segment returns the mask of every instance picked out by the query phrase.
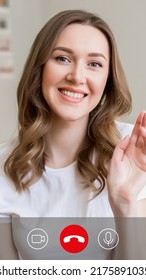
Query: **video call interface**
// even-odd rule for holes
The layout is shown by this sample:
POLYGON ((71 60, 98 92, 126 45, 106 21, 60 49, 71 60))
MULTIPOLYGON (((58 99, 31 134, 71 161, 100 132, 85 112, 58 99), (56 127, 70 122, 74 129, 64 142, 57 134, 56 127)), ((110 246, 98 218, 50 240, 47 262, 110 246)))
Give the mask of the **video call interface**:
MULTIPOLYGON (((112 218, 18 218, 16 217, 12 219, 12 232, 14 244, 18 252, 19 258, 22 260, 40 260, 38 259, 47 260, 111 260, 116 258, 116 251, 123 250, 122 255, 123 259, 146 259, 146 237, 145 233, 146 223, 146 219, 142 218, 126 218, 117 220, 120 225, 120 231, 117 227, 117 221, 112 218), (129 246, 128 258, 127 257, 127 249, 128 239, 133 242, 132 250, 129 246), (138 246, 139 250, 136 250, 138 246)), ((1 226, 6 228, 8 221, 4 218, 0 218, 1 226)), ((3 234, 6 231, 2 230, 3 234)))

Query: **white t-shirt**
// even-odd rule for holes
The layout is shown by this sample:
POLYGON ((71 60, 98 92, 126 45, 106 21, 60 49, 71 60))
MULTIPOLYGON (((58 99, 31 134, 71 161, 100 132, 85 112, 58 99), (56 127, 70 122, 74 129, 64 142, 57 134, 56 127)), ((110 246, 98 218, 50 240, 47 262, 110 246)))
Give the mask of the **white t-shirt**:
MULTIPOLYGON (((77 163, 75 162, 66 167, 57 169, 50 168, 46 166, 42 176, 37 182, 30 186, 29 191, 25 191, 21 193, 16 192, 14 185, 4 173, 3 168, 3 163, 12 149, 14 143, 1 146, 0 153, 0 160, 1 164, 0 173, 0 216, 5 215, 9 217, 13 216, 24 217, 112 217, 113 215, 108 199, 107 185, 104 189, 98 196, 91 200, 90 201, 91 193, 88 188, 84 188, 81 183, 82 179, 77 170, 77 163)), ((117 123, 123 137, 131 134, 134 125, 118 122, 117 123)))
MULTIPOLYGON (((13 145, 3 145, 0 150, 0 160, 1 164, 0 175, 0 217, 6 217, 10 220, 14 217, 39 217, 45 218, 46 217, 74 217, 78 218, 87 217, 91 218, 96 217, 113 217, 113 213, 108 200, 107 184, 103 191, 97 196, 94 199, 90 200, 91 192, 88 188, 84 188, 81 183, 82 179, 77 170, 77 163, 75 162, 66 167, 57 169, 50 168, 46 166, 42 176, 37 182, 30 186, 29 191, 25 191, 21 193, 16 192, 14 185, 4 173, 3 168, 3 163, 10 152, 13 145)), ((134 125, 120 122, 116 122, 121 132, 123 137, 131 134, 134 125)), ((146 189, 145 187, 138 197, 146 197, 146 189)), ((15 237, 19 234, 15 232, 14 228, 14 240, 17 242, 15 237)), ((24 254, 23 258, 30 258, 24 254)))

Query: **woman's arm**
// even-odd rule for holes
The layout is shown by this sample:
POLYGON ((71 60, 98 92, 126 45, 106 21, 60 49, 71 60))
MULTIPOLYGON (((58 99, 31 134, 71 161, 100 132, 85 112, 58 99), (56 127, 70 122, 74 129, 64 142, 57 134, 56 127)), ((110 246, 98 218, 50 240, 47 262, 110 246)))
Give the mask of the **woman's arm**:
POLYGON ((139 116, 134 127, 131 137, 127 137, 122 140, 117 146, 114 151, 113 156, 110 163, 109 170, 108 179, 107 177, 109 196, 109 200, 114 213, 114 217, 146 217, 146 201, 138 201, 137 199, 138 195, 143 188, 146 184, 146 112, 142 112, 139 116))
POLYGON ((118 232, 120 241, 118 245, 115 249, 114 259, 146 259, 146 254, 145 247, 146 243, 145 226, 146 222, 144 217, 146 217, 146 199, 138 200, 138 196, 141 191, 146 184, 146 112, 142 112, 139 116, 134 127, 131 137, 127 137, 122 140, 116 147, 111 160, 109 168, 108 181, 109 200, 114 213, 116 226, 116 231, 118 232))
POLYGON ((0 223, 0 259, 3 260, 14 260, 19 259, 17 251, 14 244, 12 234, 12 230, 11 223, 0 223))

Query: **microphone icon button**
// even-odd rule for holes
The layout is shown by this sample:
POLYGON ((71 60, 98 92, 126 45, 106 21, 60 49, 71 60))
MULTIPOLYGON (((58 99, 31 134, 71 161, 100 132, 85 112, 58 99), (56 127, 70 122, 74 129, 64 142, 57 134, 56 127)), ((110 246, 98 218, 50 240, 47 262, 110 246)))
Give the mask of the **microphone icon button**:
POLYGON ((114 240, 112 237, 112 235, 110 231, 106 231, 108 232, 105 232, 105 236, 103 240, 106 245, 107 243, 108 247, 114 240))
POLYGON ((100 246, 101 247, 106 250, 110 250, 114 248, 118 245, 119 241, 119 236, 117 232, 111 228, 106 228, 102 230, 101 230, 99 234, 98 235, 98 243, 100 246))

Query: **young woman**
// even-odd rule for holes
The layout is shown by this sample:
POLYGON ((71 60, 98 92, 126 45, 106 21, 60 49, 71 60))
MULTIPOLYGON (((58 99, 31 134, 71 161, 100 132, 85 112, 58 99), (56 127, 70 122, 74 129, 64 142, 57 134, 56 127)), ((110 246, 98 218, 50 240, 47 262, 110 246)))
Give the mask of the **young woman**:
MULTIPOLYGON (((134 127, 129 124, 118 122, 117 119, 131 110, 131 97, 118 53, 114 37, 108 25, 99 17, 86 11, 74 10, 69 10, 61 12, 48 21, 37 36, 33 44, 20 81, 17 94, 19 113, 19 135, 17 140, 12 143, 1 148, 0 154, 2 165, 0 179, 0 211, 1 217, 123 217, 129 217, 146 216, 146 202, 140 198, 146 198, 146 192, 144 188, 146 184, 146 112, 141 112, 134 127)), ((9 256, 2 254, 2 258, 13 258, 17 256, 13 243, 10 224, 6 225, 5 243, 2 239, 1 244, 8 244, 9 256)))

